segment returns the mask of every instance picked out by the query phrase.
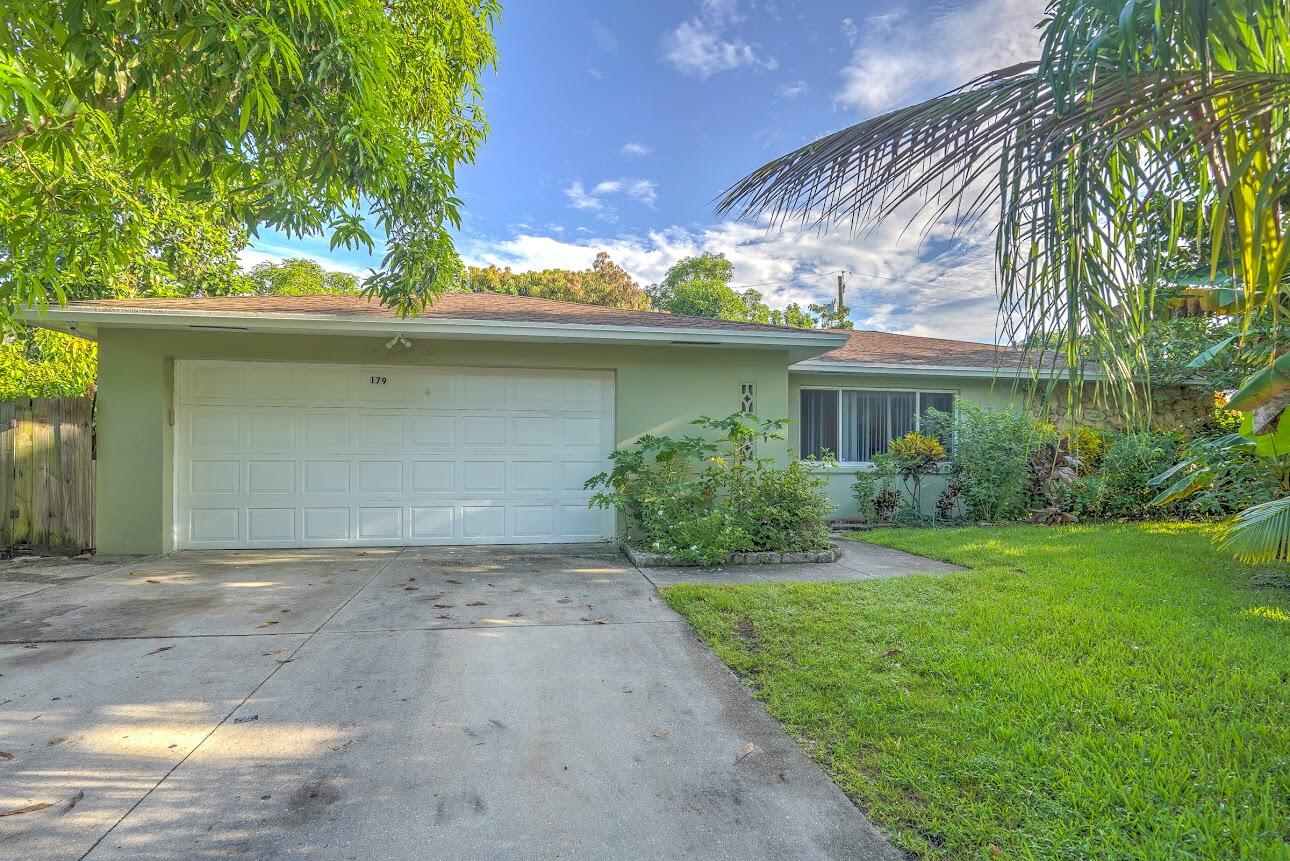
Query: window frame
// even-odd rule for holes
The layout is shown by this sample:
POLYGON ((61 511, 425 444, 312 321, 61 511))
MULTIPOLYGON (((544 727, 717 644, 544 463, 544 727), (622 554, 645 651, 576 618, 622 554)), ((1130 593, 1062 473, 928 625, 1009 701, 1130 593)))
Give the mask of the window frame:
MULTIPOLYGON (((914 430, 921 433, 922 394, 947 394, 953 396, 953 416, 957 415, 960 391, 955 389, 855 386, 803 385, 798 387, 797 406, 797 415, 798 435, 797 444, 799 457, 805 449, 802 438, 803 428, 801 420, 801 392, 806 391, 830 391, 838 393, 838 398, 836 438, 841 441, 843 437, 841 399, 843 391, 879 393, 914 393, 915 400, 914 430)), ((857 468, 872 467, 872 461, 847 461, 837 460, 838 468, 857 468)), ((951 438, 951 449, 956 442, 956 438, 951 438)))

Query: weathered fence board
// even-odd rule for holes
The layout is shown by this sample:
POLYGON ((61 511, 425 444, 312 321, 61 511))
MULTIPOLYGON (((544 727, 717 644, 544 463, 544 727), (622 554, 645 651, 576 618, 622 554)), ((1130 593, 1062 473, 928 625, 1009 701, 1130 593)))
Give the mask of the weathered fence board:
POLYGON ((38 552, 77 553, 94 547, 94 521, 93 398, 69 398, 65 399, 24 399, 0 403, 0 548, 27 547, 38 552))

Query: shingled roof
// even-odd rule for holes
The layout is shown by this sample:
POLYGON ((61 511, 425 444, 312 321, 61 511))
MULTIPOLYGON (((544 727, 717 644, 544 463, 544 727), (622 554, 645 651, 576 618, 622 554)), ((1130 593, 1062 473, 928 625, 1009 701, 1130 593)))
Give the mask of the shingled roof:
POLYGON ((904 367, 951 368, 1015 369, 1032 366, 1038 357, 1013 348, 974 342, 906 335, 867 330, 837 330, 829 330, 849 337, 844 346, 818 356, 812 362, 854 363, 870 366, 900 366, 904 367))
MULTIPOLYGON (((647 311, 629 310, 569 302, 490 293, 449 293, 438 296, 418 317, 427 320, 458 320, 673 328, 693 330, 777 332, 803 334, 801 329, 647 311)), ((185 298, 137 298, 72 302, 67 308, 136 311, 147 310, 225 314, 314 315, 329 317, 396 318, 397 313, 375 301, 353 295, 312 295, 308 296, 244 296, 185 298)))

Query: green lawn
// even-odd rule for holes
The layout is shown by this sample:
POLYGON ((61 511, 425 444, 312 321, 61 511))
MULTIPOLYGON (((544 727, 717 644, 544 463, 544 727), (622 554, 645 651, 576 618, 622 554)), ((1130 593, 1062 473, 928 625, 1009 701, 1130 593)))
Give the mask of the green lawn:
POLYGON ((1290 824, 1290 589, 1251 586, 1251 570, 1213 551, 1203 528, 1177 524, 894 530, 866 533, 866 540, 971 566, 972 572, 858 583, 730 586, 679 585, 665 590, 666 598, 749 684, 777 718, 900 845, 935 859, 1288 859, 1290 824))

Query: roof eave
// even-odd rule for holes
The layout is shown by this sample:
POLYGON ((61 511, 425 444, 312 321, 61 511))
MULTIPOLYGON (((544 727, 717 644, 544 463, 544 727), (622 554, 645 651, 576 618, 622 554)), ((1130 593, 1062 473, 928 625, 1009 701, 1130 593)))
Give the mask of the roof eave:
MULTIPOLYGON (((898 364, 827 360, 805 360, 790 366, 790 372, 838 374, 866 373, 901 376, 930 376, 987 379, 1040 379, 1047 380, 1060 379, 1066 376, 1065 370, 1057 368, 1009 368, 1003 367, 898 364)), ((1100 371, 1084 371, 1083 379, 1089 381, 1101 380, 1105 378, 1100 371)))
POLYGON ((51 308, 43 311, 27 310, 20 317, 31 325, 71 332, 92 339, 97 337, 99 328, 125 328, 236 331, 272 334, 297 334, 384 337, 400 334, 410 338, 478 339, 552 342, 667 343, 679 345, 736 345, 761 348, 782 348, 792 350, 794 360, 815 356, 846 344, 846 336, 820 331, 728 330, 688 327, 663 327, 526 321, 431 318, 408 318, 317 314, 247 313, 241 312, 115 308, 51 308))

